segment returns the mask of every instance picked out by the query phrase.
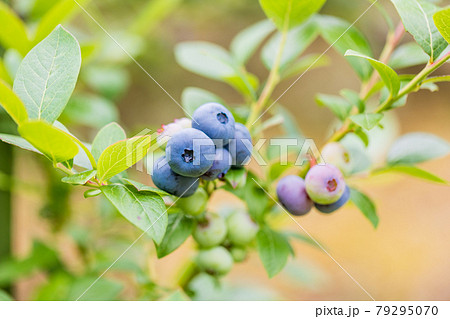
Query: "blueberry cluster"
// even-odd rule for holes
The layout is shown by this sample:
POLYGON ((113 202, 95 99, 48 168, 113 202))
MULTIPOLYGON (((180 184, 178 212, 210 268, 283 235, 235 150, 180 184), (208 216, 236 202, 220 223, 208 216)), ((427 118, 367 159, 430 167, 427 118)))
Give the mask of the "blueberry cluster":
POLYGON ((289 175, 281 179, 277 186, 277 193, 280 203, 292 214, 298 216, 307 214, 314 205, 320 212, 327 213, 332 213, 344 205, 350 199, 350 189, 346 184, 342 173, 338 168, 331 164, 325 164, 323 165, 316 165, 311 168, 304 179, 295 175, 289 175))
POLYGON ((199 178, 208 181, 223 178, 230 168, 242 166, 248 161, 251 155, 252 145, 250 134, 246 127, 240 123, 236 123, 232 113, 223 105, 216 103, 208 103, 197 108, 193 115, 192 120, 182 119, 163 126, 159 133, 158 142, 161 147, 165 148, 166 154, 154 162, 152 180, 157 187, 173 195, 180 197, 188 197, 193 195, 199 186, 199 178))

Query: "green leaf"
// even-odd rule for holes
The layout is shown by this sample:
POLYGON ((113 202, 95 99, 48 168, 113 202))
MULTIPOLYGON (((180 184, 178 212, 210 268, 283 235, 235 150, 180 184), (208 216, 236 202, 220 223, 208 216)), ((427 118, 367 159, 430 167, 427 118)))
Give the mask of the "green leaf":
MULTIPOLYGON (((310 19, 301 25, 292 29, 288 32, 285 46, 280 63, 280 72, 285 73, 289 71, 291 63, 299 57, 319 35, 319 31, 314 19, 310 19)), ((276 33, 263 48, 262 53, 262 60, 267 69, 271 69, 275 61, 281 41, 281 33, 276 33)))
POLYGON ((238 169, 234 168, 228 171, 225 176, 225 179, 230 185, 233 189, 244 187, 246 183, 247 177, 247 172, 245 169, 241 168, 238 169))
POLYGON ((207 103, 216 102, 221 104, 225 104, 223 100, 218 96, 206 90, 200 88, 192 87, 188 87, 183 90, 181 99, 183 107, 186 111, 186 115, 191 116, 198 107, 202 105, 207 103))
POLYGON ((374 228, 377 228, 379 221, 379 219, 376 212, 376 208, 374 204, 369 197, 355 189, 351 188, 351 194, 350 199, 358 208, 363 214, 372 224, 374 228))
POLYGON ((414 164, 441 157, 448 155, 450 152, 450 144, 446 141, 432 134, 426 133, 410 133, 402 136, 394 142, 389 151, 387 157, 387 161, 389 165, 410 164, 414 164))
POLYGON ((329 64, 330 60, 326 55, 316 54, 309 54, 295 61, 287 67, 280 73, 280 78, 285 79, 300 74, 312 69, 325 66, 329 64))
POLYGON ((52 8, 45 12, 45 14, 39 22, 35 33, 34 40, 35 44, 39 42, 44 39, 47 35, 51 33, 53 29, 57 27, 61 23, 67 20, 78 10, 80 10, 80 5, 83 5, 87 0, 78 0, 77 3, 72 0, 62 0, 55 4, 52 8))
POLYGON ((17 95, 20 97, 28 111, 29 118, 34 119, 43 119, 50 123, 54 122, 62 112, 72 93, 76 83, 81 63, 81 56, 79 44, 75 38, 61 26, 58 26, 50 35, 37 45, 25 56, 17 72, 13 88, 17 95))
POLYGON ((100 156, 106 148, 113 144, 126 139, 126 134, 122 127, 118 123, 113 122, 103 127, 97 134, 92 144, 92 149, 91 151, 95 159, 98 160, 100 156))
MULTIPOLYGON (((350 49, 360 52, 367 56, 372 56, 373 54, 368 42, 362 33, 355 27, 346 21, 336 17, 321 15, 322 16, 316 17, 322 37, 336 50, 343 55, 350 49)), ((368 80, 372 73, 372 69, 368 61, 353 57, 345 57, 348 61, 360 78, 364 81, 368 80)))
POLYGON ((370 64, 376 69, 380 76, 383 81, 393 97, 397 96, 400 89, 400 81, 399 77, 395 71, 387 65, 377 60, 365 55, 358 52, 352 50, 348 50, 345 54, 345 56, 351 56, 363 58, 369 61, 370 64))
POLYGON ((259 0, 261 6, 268 18, 271 19, 280 31, 287 27, 289 29, 298 25, 320 10, 327 0, 259 0))
POLYGON ((133 186, 139 191, 147 191, 156 193, 160 195, 161 196, 169 196, 170 194, 164 191, 157 188, 146 185, 130 179, 126 178, 122 178, 122 180, 128 184, 133 186))
POLYGON ((318 94, 316 97, 316 103, 321 106, 324 106, 328 108, 343 122, 349 115, 352 109, 352 105, 345 99, 341 97, 337 96, 330 95, 324 94, 318 94))
POLYGON ((156 247, 158 259, 168 255, 172 252, 176 250, 180 245, 184 243, 186 239, 190 236, 194 228, 195 224, 194 220, 181 213, 177 213, 168 215, 168 224, 166 232, 161 244, 156 247))
POLYGON ((117 108, 111 101, 103 97, 91 94, 77 94, 70 99, 61 116, 61 120, 68 124, 75 124, 94 127, 95 128, 100 128, 112 122, 117 121, 119 117, 117 108))
POLYGON ((126 69, 116 65, 115 66, 109 65, 90 65, 89 68, 83 68, 81 75, 82 80, 88 84, 93 89, 105 97, 111 100, 116 100, 124 94, 130 82, 130 77, 126 69))
POLYGON ((101 187, 102 192, 107 198, 125 218, 139 228, 147 233, 157 244, 161 244, 168 224, 168 218, 164 202, 158 194, 144 191, 140 192, 133 187, 120 184, 114 184, 101 187))
POLYGON ((410 42, 405 44, 398 47, 393 53, 388 64, 395 69, 400 69, 418 65, 425 65, 429 61, 429 57, 416 42, 410 42))
POLYGON ((352 90, 346 89, 344 89, 340 91, 340 95, 344 97, 353 105, 357 107, 359 112, 362 113, 365 111, 366 107, 365 102, 360 98, 359 93, 356 92, 352 90))
POLYGON ((285 266, 287 262, 290 251, 290 247, 288 242, 283 235, 272 230, 266 227, 260 229, 257 235, 256 239, 257 245, 257 249, 261 260, 268 274, 269 278, 273 277, 281 271, 285 266))
POLYGON ((254 95, 257 84, 257 79, 256 77, 241 73, 241 66, 236 63, 231 55, 226 50, 219 46, 208 42, 184 42, 177 45, 175 49, 175 56, 178 63, 187 70, 205 77, 224 82, 229 84, 241 92, 254 95))
POLYGON ((450 7, 441 10, 435 13, 433 17, 434 22, 438 30, 443 37, 447 42, 448 43, 450 43, 450 7))
POLYGON ((269 199, 266 193, 254 180, 257 177, 250 173, 249 173, 245 187, 244 192, 244 199, 247 204, 249 213, 252 217, 254 219, 258 221, 262 221, 267 209, 269 203, 269 199))
POLYGON ((96 170, 90 170, 88 171, 87 171, 68 176, 62 178, 62 182, 75 185, 83 185, 97 174, 96 170))
POLYGON ((392 0, 402 20, 406 30, 413 35, 416 41, 431 58, 431 62, 436 60, 448 45, 448 44, 439 32, 433 21, 433 16, 440 8, 427 0, 392 0))
POLYGON ((13 298, 7 293, 3 290, 0 289, 0 301, 13 301, 13 298))
POLYGON ((380 122, 384 115, 380 114, 369 113, 365 113, 363 114, 352 115, 350 118, 353 122, 367 130, 370 130, 374 128, 380 122))
POLYGON ((268 174, 271 181, 275 181, 277 179, 287 170, 293 167, 293 165, 294 164, 290 163, 285 164, 277 161, 271 164, 270 165, 268 174))
POLYGON ((375 174, 392 173, 400 173, 423 179, 429 181, 438 183, 448 185, 448 182, 437 176, 431 173, 414 166, 410 166, 394 165, 396 166, 391 166, 381 169, 375 171, 375 174))
POLYGON ((76 300, 80 298, 79 300, 90 301, 114 301, 118 300, 119 295, 123 288, 123 284, 118 282, 103 278, 99 278, 96 276, 90 276, 78 278, 71 284, 68 295, 67 300, 76 300), (91 288, 90 285, 95 282, 95 283, 91 288), (90 287, 87 291, 85 290, 90 287))
POLYGON ((97 174, 100 181, 105 181, 125 170, 132 166, 144 157, 149 150, 151 142, 151 136, 138 136, 118 142, 106 148, 100 156, 98 161, 97 174))
POLYGON ((0 45, 6 49, 13 48, 20 52, 23 56, 27 53, 30 48, 30 41, 29 41, 25 25, 22 21, 8 5, 3 2, 0 2, 0 19, 1 23, 0 34, 0 45))
POLYGON ((13 119, 18 125, 28 118, 25 106, 22 102, 12 90, 4 81, 0 80, 0 104, 7 112, 13 119))
POLYGON ((23 123, 19 126, 18 130, 21 136, 27 140, 32 145, 55 163, 64 162, 73 158, 78 154, 79 150, 78 145, 73 140, 71 136, 65 132, 43 121, 32 121, 23 123))
POLYGON ((233 56, 236 61, 241 65, 245 65, 246 63, 255 52, 263 41, 270 33, 274 31, 274 27, 272 23, 267 20, 263 20, 247 28, 242 31, 232 40, 230 49, 233 56))

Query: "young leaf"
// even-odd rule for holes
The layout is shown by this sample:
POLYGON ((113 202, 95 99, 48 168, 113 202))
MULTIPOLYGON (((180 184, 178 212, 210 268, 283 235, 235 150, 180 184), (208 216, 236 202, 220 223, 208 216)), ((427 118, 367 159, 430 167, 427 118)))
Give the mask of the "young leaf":
POLYGON ((118 123, 113 122, 103 127, 97 134, 92 144, 92 148, 91 152, 95 159, 98 160, 103 151, 108 147, 113 144, 126 139, 126 134, 122 127, 118 123))
POLYGON ((192 87, 188 87, 183 90, 181 100, 182 100, 182 104, 188 116, 191 116, 198 107, 204 104, 212 102, 216 102, 221 104, 225 104, 221 98, 214 94, 206 90, 200 88, 192 87))
POLYGON ((162 258, 168 255, 176 249, 182 244, 183 244, 193 231, 195 224, 194 220, 181 213, 177 213, 168 215, 168 224, 167 229, 161 244, 156 247, 157 253, 158 258, 162 258))
POLYGON ((348 50, 345 54, 345 56, 351 56, 363 58, 369 61, 370 64, 376 69, 380 76, 383 81, 393 97, 397 95, 400 89, 400 81, 399 77, 395 71, 387 65, 377 60, 365 55, 358 52, 352 50, 348 50))
POLYGON ((0 34, 0 45, 5 48, 13 48, 20 52, 23 56, 27 53, 30 47, 30 41, 29 41, 25 25, 22 21, 8 5, 4 2, 0 2, 0 19, 1 23, 0 34))
POLYGON ((410 42, 405 44, 398 47, 393 53, 388 64, 388 65, 394 69, 400 69, 418 65, 425 65, 429 61, 429 57, 416 42, 410 42))
POLYGON ((18 125, 28 118, 27 113, 25 107, 22 102, 12 90, 4 81, 0 80, 0 106, 2 106, 18 125))
POLYGON ((441 34, 447 42, 448 43, 450 43, 450 7, 449 7, 439 11, 434 14, 433 19, 437 28, 441 34))
POLYGON ((445 156, 450 153, 450 144, 446 141, 434 135, 427 133, 410 133, 402 136, 394 142, 389 151, 387 157, 387 161, 389 165, 410 164, 414 164, 445 156))
MULTIPOLYGON (((283 73, 289 71, 289 65, 302 54, 317 37, 319 35, 319 31, 314 19, 310 19, 304 23, 294 28, 288 32, 285 46, 280 63, 280 72, 283 73)), ((276 33, 268 42, 264 47, 262 51, 262 60, 265 66, 270 70, 272 67, 276 58, 281 39, 281 33, 276 33)))
POLYGON ((352 90, 346 89, 344 89, 340 91, 340 95, 347 99, 351 104, 357 106, 358 110, 360 113, 364 112, 366 107, 365 103, 360 97, 358 93, 352 90))
POLYGON ((274 27, 272 23, 267 20, 263 20, 247 28, 242 31, 232 40, 230 49, 233 56, 236 61, 241 65, 245 65, 246 63, 258 48, 263 41, 270 33, 274 31, 274 27))
POLYGON ((259 0, 261 6, 268 18, 272 20, 279 30, 282 31, 286 27, 290 28, 295 27, 320 10, 326 1, 327 0, 259 0))
POLYGON ((290 253, 290 248, 289 244, 287 240, 283 235, 272 230, 266 227, 260 229, 257 235, 256 241, 257 245, 257 249, 261 260, 268 274, 269 278, 272 278, 282 270, 286 264, 290 253))
POLYGON ((351 188, 351 195, 350 199, 358 208, 363 214, 372 224, 374 228, 377 228, 379 221, 379 219, 377 215, 375 206, 371 199, 364 194, 355 189, 351 188))
POLYGON ((21 136, 47 157, 55 163, 65 162, 74 158, 79 151, 78 145, 73 140, 67 133, 43 121, 32 121, 23 123, 19 126, 18 130, 21 136))
POLYGON ((392 0, 402 20, 406 30, 411 33, 417 42, 430 57, 432 62, 436 60, 448 45, 446 41, 439 32, 433 21, 433 16, 440 8, 427 0, 392 0))
POLYGON ((394 165, 396 166, 389 166, 385 168, 376 171, 375 174, 392 173, 400 173, 409 175, 415 177, 420 178, 425 180, 442 184, 448 184, 448 182, 437 176, 431 173, 414 166, 413 166, 394 165))
MULTIPOLYGON (((346 21, 335 17, 322 15, 315 18, 319 26, 322 37, 340 53, 343 55, 350 49, 360 52, 367 56, 372 56, 373 54, 368 42, 362 33, 355 27, 346 21)), ((360 78, 364 81, 368 80, 372 73, 372 69, 368 61, 354 57, 345 57, 348 61, 360 78)))
POLYGON ((29 118, 34 119, 43 119, 52 124, 60 115, 68 101, 72 93, 76 83, 81 63, 81 56, 79 44, 75 38, 61 26, 58 26, 50 35, 37 45, 25 56, 19 68, 14 82, 13 89, 23 102, 28 112, 29 118))
POLYGON ((96 170, 91 170, 87 171, 68 176, 62 178, 62 182, 75 185, 83 185, 92 178, 96 175, 96 170))
POLYGON ((97 174, 100 181, 105 181, 125 170, 132 166, 144 157, 149 150, 151 142, 151 136, 138 136, 118 142, 106 148, 100 156, 98 161, 97 174))
POLYGON ((322 94, 318 94, 316 97, 316 103, 321 106, 324 106, 328 108, 342 121, 343 121, 349 116, 352 106, 348 101, 341 97, 337 96, 322 94))
POLYGON ((367 130, 371 130, 372 129, 380 122, 384 115, 380 114, 368 113, 364 113, 362 114, 352 115, 350 118, 353 122, 367 130))
POLYGON ((168 224, 168 218, 164 202, 160 196, 154 193, 148 192, 139 192, 131 186, 127 186, 120 184, 113 184, 100 187, 102 192, 124 217, 136 226, 147 233, 157 244, 161 244, 168 224))

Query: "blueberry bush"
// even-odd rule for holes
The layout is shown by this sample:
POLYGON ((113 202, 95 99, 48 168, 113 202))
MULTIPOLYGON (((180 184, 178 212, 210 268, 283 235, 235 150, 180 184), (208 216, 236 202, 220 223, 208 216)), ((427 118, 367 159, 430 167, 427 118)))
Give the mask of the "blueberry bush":
MULTIPOLYGON (((198 247, 195 256, 178 279, 178 286, 183 290, 172 297, 201 299, 199 288, 218 281, 232 269, 233 264, 243 262, 250 251, 256 250, 269 277, 277 276, 294 252, 290 241, 299 239, 317 247, 317 242, 277 227, 274 217, 288 213, 296 217, 311 213, 334 213, 351 201, 376 229, 379 220, 373 200, 352 185, 352 179, 378 174, 401 173, 448 187, 448 182, 418 167, 419 163, 447 155, 450 151, 449 142, 428 133, 409 133, 396 140, 381 163, 372 161, 366 149, 373 143, 379 143, 374 136, 389 125, 386 114, 407 104, 408 95, 423 89, 437 91, 437 83, 449 81, 450 76, 432 74, 450 60, 450 8, 440 8, 437 0, 392 0, 401 20, 397 27, 380 4, 376 4, 389 28, 384 49, 379 57, 375 56, 367 39, 354 25, 340 18, 319 13, 326 0, 259 0, 267 19, 245 29, 234 37, 228 50, 210 42, 181 42, 175 48, 175 57, 181 67, 205 78, 226 83, 242 96, 242 102, 236 105, 202 88, 188 87, 182 92, 182 104, 186 117, 162 126, 158 132, 147 131, 129 138, 118 123, 114 102, 126 89, 127 81, 122 69, 115 67, 114 62, 92 65, 84 61, 94 58, 88 47, 80 47, 79 42, 53 15, 41 20, 31 39, 24 23, 11 8, 0 2, 0 15, 9 28, 0 30, 0 45, 7 49, 0 63, 0 104, 14 122, 13 130, 0 134, 1 141, 41 155, 65 175, 59 183, 85 188, 85 200, 101 197, 111 203, 121 215, 154 242, 158 258, 163 258, 177 250, 191 235, 198 247), (296 126, 289 111, 278 102, 280 97, 273 94, 278 85, 289 79, 295 84, 305 72, 328 63, 325 53, 304 53, 320 37, 345 58, 361 81, 360 92, 343 88, 338 95, 317 94, 317 104, 330 110, 336 117, 328 140, 318 154, 296 126), (211 196, 218 190, 229 192, 246 203, 246 210, 211 211, 208 206, 211 196), (280 140, 297 140, 296 144, 285 148, 270 144, 257 145, 269 128, 280 127, 284 133, 280 140), (131 179, 125 172, 143 159, 151 176, 145 184, 131 179), (72 134, 65 125, 88 125, 99 131, 89 143, 72 134), (264 81, 249 71, 248 62, 257 52, 261 52, 261 61, 269 73, 264 81), (405 67, 424 65, 418 74, 399 73, 405 67), (71 96, 79 80, 90 89, 71 96), (16 56, 16 68, 11 72, 11 58, 5 63, 7 52, 16 56), (100 108, 108 109, 106 117, 96 115, 100 108), (401 43, 403 38, 415 40, 401 43)), ((96 299, 95 291, 101 287, 110 292, 121 290, 113 282, 95 279, 102 272, 98 269, 77 283, 78 291, 60 293, 68 298, 96 299)), ((38 260, 42 267, 58 268, 53 250, 37 242, 26 265, 32 265, 39 255, 49 256, 38 260)), ((145 278, 145 272, 138 268, 137 275, 148 290, 141 298, 157 299, 172 292, 145 278)), ((69 270, 58 270, 51 281, 73 285, 75 281, 69 270)), ((41 299, 56 298, 51 285, 41 291, 41 299)), ((65 6, 73 6, 73 1, 61 1, 59 10, 70 12, 65 6)), ((0 287, 11 282, 0 274, 0 287)), ((140 25, 146 19, 139 20, 133 28, 146 29, 140 25)), ((12 268, 13 264, 0 265, 0 269, 12 268)))

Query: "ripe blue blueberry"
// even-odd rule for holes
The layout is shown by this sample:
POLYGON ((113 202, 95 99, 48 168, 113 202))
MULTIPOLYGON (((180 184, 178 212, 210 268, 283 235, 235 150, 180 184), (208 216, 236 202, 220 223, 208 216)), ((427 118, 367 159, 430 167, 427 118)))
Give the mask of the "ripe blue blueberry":
POLYGON ((347 185, 343 194, 340 199, 336 202, 328 205, 323 205, 315 203, 315 206, 320 212, 325 213, 331 213, 337 210, 343 206, 347 203, 350 197, 350 189, 347 185))
POLYGON ((228 250, 221 246, 218 246, 213 248, 200 250, 198 255, 196 259, 198 266, 203 270, 211 274, 216 275, 224 275, 230 271, 233 265, 233 258, 228 250))
POLYGON ((215 180, 217 178, 223 173, 225 173, 230 169, 232 158, 231 160, 231 156, 227 150, 223 148, 217 148, 213 164, 209 170, 202 176, 202 179, 209 181, 215 180))
POLYGON ((296 216, 306 215, 311 209, 313 205, 313 201, 309 198, 305 188, 305 181, 301 177, 294 175, 288 175, 280 180, 277 186, 277 195, 280 202, 286 209, 290 213, 296 216))
POLYGON ((193 233, 193 237, 200 246, 205 247, 211 247, 216 246, 222 243, 226 237, 227 231, 227 227, 224 219, 220 215, 216 214, 207 214, 205 220, 198 223, 193 233))
POLYGON ((191 177, 199 177, 208 171, 212 166, 215 154, 215 147, 213 141, 201 131, 191 128, 187 128, 174 134, 167 144, 166 149, 166 154, 167 160, 172 170, 179 175, 191 177))
POLYGON ((343 175, 339 169, 330 164, 323 165, 314 165, 308 172, 305 179, 305 184, 308 195, 315 203, 323 205, 328 205, 338 201, 344 192, 346 186, 343 175))
POLYGON ((244 125, 240 123, 235 123, 235 134, 233 139, 232 139, 227 147, 231 155, 232 159, 232 165, 235 167, 240 167, 248 163, 251 157, 253 147, 250 133, 244 125))
POLYGON ((196 191, 199 185, 199 180, 196 178, 182 176, 173 172, 167 162, 165 155, 155 161, 153 167, 153 172, 152 179, 154 184, 159 188, 165 191, 170 194, 174 195, 178 197, 187 197, 193 195, 196 191))
POLYGON ((192 127, 202 131, 213 140, 218 147, 222 147, 228 144, 229 140, 233 138, 235 130, 235 119, 229 110, 222 105, 217 103, 208 103, 197 108, 193 114, 192 127))

